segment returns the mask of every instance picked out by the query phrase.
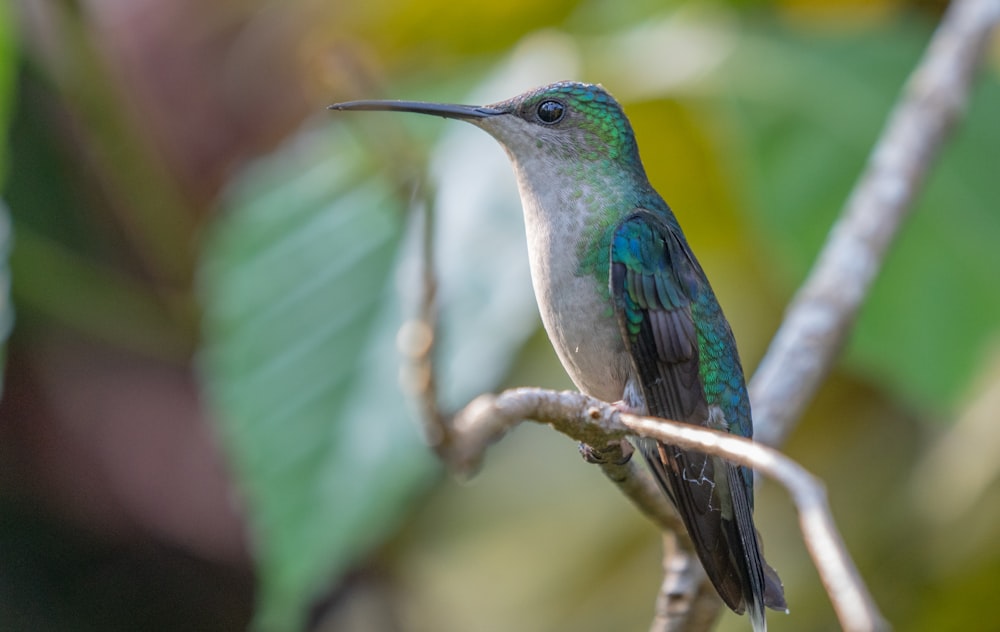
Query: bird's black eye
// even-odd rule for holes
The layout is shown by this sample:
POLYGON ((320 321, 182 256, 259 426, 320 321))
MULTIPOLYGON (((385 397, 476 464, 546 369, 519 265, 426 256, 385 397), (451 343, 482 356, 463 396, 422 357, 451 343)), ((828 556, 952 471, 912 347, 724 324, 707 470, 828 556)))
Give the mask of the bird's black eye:
POLYGON ((560 102, 552 100, 548 100, 540 103, 537 108, 537 116, 543 123, 550 124, 556 123, 563 118, 565 111, 565 106, 560 102))

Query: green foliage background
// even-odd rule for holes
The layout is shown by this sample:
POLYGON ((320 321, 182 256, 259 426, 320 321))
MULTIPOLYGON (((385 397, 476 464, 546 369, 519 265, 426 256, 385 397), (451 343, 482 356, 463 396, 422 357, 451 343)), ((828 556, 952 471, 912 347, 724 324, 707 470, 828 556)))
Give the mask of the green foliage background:
MULTIPOLYGON (((1 11, 0 70, 0 129, 11 129, 0 160, 16 241, 10 264, 18 319, 0 415, 0 512, 0 629, 510 630, 646 630, 661 573, 658 533, 576 454, 575 445, 545 428, 521 428, 491 450, 482 473, 467 486, 444 477, 422 442, 408 392, 421 378, 401 371, 399 326, 415 313, 424 202, 434 201, 434 252, 440 280, 439 382, 447 408, 512 384, 570 388, 539 326, 530 288, 519 203, 507 159, 493 141, 472 127, 427 117, 328 113, 326 103, 357 98, 398 98, 477 103, 497 101, 544 82, 570 78, 603 83, 627 108, 651 179, 675 210, 728 312, 748 370, 756 364, 860 171, 895 99, 940 16, 935 3, 645 2, 455 3, 391 0, 364 3, 263 2, 151 3, 150 16, 107 4, 15 5, 20 45, 11 44, 13 18, 1 11), (107 356, 138 373, 141 395, 138 406, 118 373, 94 399, 72 399, 87 375, 104 375, 107 356), (129 572, 95 572, 95 558, 121 561, 129 572), (67 541, 70 554, 52 557, 50 532, 67 541), (97 517, 78 508, 109 497, 106 511, 97 517), (205 477, 189 452, 212 454, 205 477), (141 620, 138 610, 172 614, 141 620), (88 414, 65 403, 88 401, 88 414)), ((1000 579, 999 467, 1000 331, 998 181, 1000 158, 1000 55, 993 47, 958 138, 947 149, 859 319, 844 356, 785 449, 826 481, 837 520, 877 600, 898 630, 989 629, 990 592, 1000 579)), ((832 629, 836 622, 798 534, 794 514, 782 492, 765 485, 756 512, 770 560, 784 579, 792 614, 770 616, 773 630, 832 629)), ((745 629, 747 622, 726 614, 719 629, 745 629)), ((0 322, 10 322, 12 309, 0 295, 0 322)))

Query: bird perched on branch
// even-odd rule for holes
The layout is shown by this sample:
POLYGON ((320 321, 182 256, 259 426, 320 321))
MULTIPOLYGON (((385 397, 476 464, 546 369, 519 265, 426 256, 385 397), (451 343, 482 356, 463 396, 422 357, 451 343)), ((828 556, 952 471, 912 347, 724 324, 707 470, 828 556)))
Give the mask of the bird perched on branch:
MULTIPOLYGON (((398 101, 357 101, 329 106, 335 110, 383 110, 413 112, 463 120, 482 128, 500 142, 513 163, 524 211, 533 285, 544 326, 567 373, 582 392, 615 404, 624 410, 752 437, 753 429, 747 389, 731 328, 671 209, 648 182, 630 123, 616 100, 599 85, 563 82, 544 86, 491 106, 474 106, 398 101)), ((737 613, 749 612, 755 632, 766 630, 764 607, 786 610, 781 581, 764 559, 753 519, 753 471, 716 457, 640 438, 638 444, 660 486, 677 508, 709 578, 725 603, 737 613)))

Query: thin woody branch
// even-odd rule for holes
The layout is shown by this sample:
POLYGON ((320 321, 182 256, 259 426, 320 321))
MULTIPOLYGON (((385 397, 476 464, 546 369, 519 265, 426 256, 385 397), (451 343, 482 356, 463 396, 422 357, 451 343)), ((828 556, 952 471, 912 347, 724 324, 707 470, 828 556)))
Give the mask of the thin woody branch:
POLYGON ((455 416, 454 465, 467 470, 475 469, 482 455, 482 447, 494 442, 523 420, 532 420, 550 425, 556 430, 574 439, 592 445, 604 445, 629 435, 654 438, 669 444, 718 456, 749 467, 779 482, 788 490, 798 511, 803 537, 844 629, 857 632, 883 630, 887 627, 847 551, 833 521, 822 483, 798 464, 774 449, 737 436, 677 422, 621 413, 606 403, 575 392, 559 392, 530 388, 508 390, 496 396, 482 395, 455 416))
POLYGON ((886 624, 858 572, 834 523, 822 482, 793 460, 772 448, 737 436, 696 427, 686 424, 623 414, 620 421, 638 435, 655 438, 666 443, 723 457, 735 463, 751 467, 757 472, 774 479, 788 490, 797 509, 804 540, 844 629, 853 631, 888 629, 886 624))
POLYGON ((664 549, 663 560, 664 578, 659 591, 655 606, 654 616, 649 632, 677 632, 693 629, 707 629, 714 623, 722 609, 722 602, 706 575, 700 562, 691 547, 682 546, 677 531, 664 531, 662 535, 664 549))
POLYGON ((423 184, 421 202, 423 209, 420 260, 421 291, 418 320, 412 322, 413 326, 420 327, 426 343, 411 347, 414 368, 418 371, 416 383, 421 396, 417 398, 423 408, 424 431, 426 440, 440 458, 446 455, 451 434, 448 429, 449 421, 440 408, 437 396, 437 379, 434 355, 439 323, 437 301, 438 284, 434 264, 434 214, 435 192, 429 184, 423 184))
MULTIPOLYGON (((541 423, 548 423, 564 434, 589 445, 601 446, 625 437, 623 432, 611 432, 599 426, 591 426, 592 420, 607 418, 616 412, 610 405, 577 392, 555 392, 536 388, 510 389, 499 395, 487 394, 477 397, 453 417, 451 451, 446 462, 453 469, 462 474, 471 475, 479 468, 487 446, 499 440, 510 429, 529 417, 541 423)), ((637 465, 633 459, 623 464, 611 462, 601 466, 605 473, 636 506, 643 513, 662 529, 686 534, 681 521, 647 471, 637 465)))
POLYGON ((1000 17, 1000 0, 956 0, 949 8, 917 68, 911 76, 866 167, 808 277, 795 296, 776 335, 749 385, 757 440, 770 445, 779 445, 802 415, 837 356, 893 240, 907 217, 933 162, 963 112, 981 55, 1000 17))

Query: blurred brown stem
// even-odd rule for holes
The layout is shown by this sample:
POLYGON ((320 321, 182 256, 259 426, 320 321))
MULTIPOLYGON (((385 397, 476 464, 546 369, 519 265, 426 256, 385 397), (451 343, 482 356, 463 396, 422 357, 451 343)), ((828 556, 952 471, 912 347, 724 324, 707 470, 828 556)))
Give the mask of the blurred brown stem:
POLYGON ((441 459, 446 461, 452 434, 449 430, 450 420, 441 410, 438 402, 434 354, 438 331, 437 278, 434 269, 434 191, 426 184, 421 197, 423 211, 423 223, 421 227, 420 277, 421 291, 417 320, 410 325, 419 328, 418 340, 423 342, 411 347, 411 365, 416 371, 416 378, 413 382, 422 410, 425 440, 441 459))
POLYGON ((681 545, 678 534, 684 531, 663 531, 663 564, 664 578, 656 601, 653 621, 649 632, 678 632, 690 629, 708 629, 720 614, 722 604, 691 547, 681 545))

